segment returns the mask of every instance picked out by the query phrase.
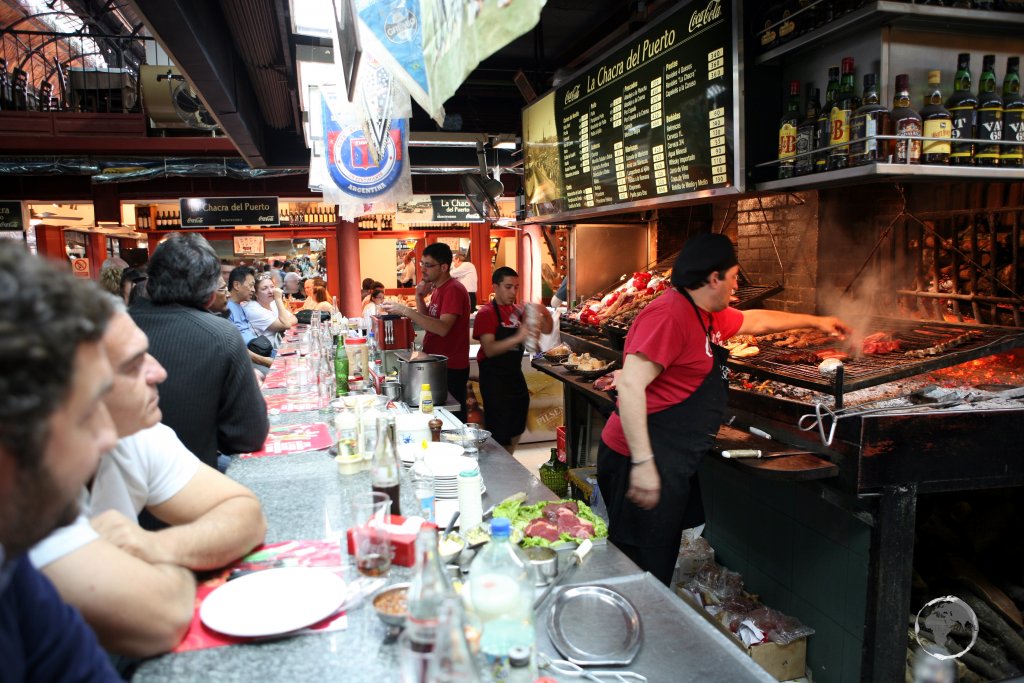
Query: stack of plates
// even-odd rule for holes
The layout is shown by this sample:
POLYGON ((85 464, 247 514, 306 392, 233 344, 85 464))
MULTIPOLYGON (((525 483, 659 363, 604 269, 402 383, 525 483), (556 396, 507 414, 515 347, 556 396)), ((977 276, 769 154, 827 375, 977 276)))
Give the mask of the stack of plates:
MULTIPOLYGON (((425 460, 435 478, 435 496, 440 499, 458 499, 458 477, 460 472, 472 469, 478 469, 478 463, 475 459, 461 455, 463 451, 462 447, 455 444, 430 442, 424 456, 425 460)), ((407 469, 411 468, 415 460, 416 450, 422 450, 422 444, 410 444, 398 447, 398 452, 403 465, 407 469)), ((487 490, 481 478, 481 494, 487 490)))

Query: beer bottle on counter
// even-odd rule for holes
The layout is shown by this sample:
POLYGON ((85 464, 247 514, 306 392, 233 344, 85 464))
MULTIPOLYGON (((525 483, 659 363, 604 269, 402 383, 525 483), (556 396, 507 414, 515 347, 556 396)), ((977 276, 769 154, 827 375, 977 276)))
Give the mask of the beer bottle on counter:
POLYGON ((838 93, 840 70, 837 66, 829 67, 824 106, 819 110, 815 132, 815 140, 814 149, 820 151, 814 155, 814 172, 821 172, 826 170, 828 161, 828 152, 827 148, 830 143, 830 113, 835 104, 838 93))
MULTIPOLYGON (((978 139, 991 140, 1002 140, 1002 126, 1003 104, 1002 98, 996 91, 996 82, 994 70, 995 56, 991 54, 983 56, 983 66, 979 84, 976 125, 976 135, 978 139)), ((998 166, 1000 159, 1000 144, 978 144, 975 150, 974 159, 977 166, 998 166)))
POLYGON ((814 168, 814 157, 812 153, 814 149, 816 122, 820 108, 820 91, 809 82, 806 87, 806 103, 805 116, 797 128, 796 145, 797 156, 794 161, 794 172, 796 176, 806 175, 812 173, 814 168))
POLYGON ((870 73, 863 76, 863 105, 855 111, 851 122, 850 166, 856 166, 889 158, 886 151, 889 147, 886 141, 876 140, 875 136, 886 133, 888 129, 889 113, 887 108, 881 104, 876 73, 870 73))
POLYGON ((942 105, 943 99, 941 88, 941 72, 937 69, 928 72, 928 94, 925 98, 925 104, 920 113, 922 119, 924 143, 922 151, 924 164, 949 164, 950 142, 952 134, 952 118, 950 112, 942 105))
MULTIPOLYGON (((954 91, 946 103, 946 108, 951 116, 952 127, 951 136, 953 140, 964 138, 974 138, 977 100, 971 90, 970 53, 959 53, 957 71, 954 80, 954 91)), ((953 142, 951 146, 950 157, 950 164, 958 166, 968 166, 973 164, 974 143, 965 142, 958 143, 953 142)))
MULTIPOLYGON (((1003 140, 1007 141, 1024 143, 1024 101, 1022 97, 1019 70, 1019 57, 1010 57, 1007 61, 1007 68, 1003 84, 1003 140)), ((1000 164, 1004 166, 1017 167, 1024 165, 1024 144, 1003 145, 1000 154, 1000 164)))
MULTIPOLYGON (((922 123, 920 115, 911 108, 911 98, 909 88, 909 78, 907 74, 896 75, 893 107, 890 113, 890 119, 893 135, 920 138, 922 134, 922 123)), ((894 153, 894 163, 911 164, 919 164, 921 152, 921 139, 896 141, 894 153)))
POLYGON ((842 76, 836 101, 830 112, 830 124, 831 132, 830 145, 838 145, 829 149, 827 170, 837 170, 847 167, 850 147, 841 143, 847 143, 850 139, 850 126, 852 113, 861 106, 855 91, 854 62, 853 57, 844 57, 842 61, 842 76))
POLYGON ((377 419, 377 441, 371 464, 371 487, 374 492, 380 492, 388 494, 392 502, 391 515, 401 515, 400 506, 400 468, 396 444, 395 420, 394 416, 382 416, 377 419))
POLYGON ((778 157, 779 161, 778 178, 782 179, 794 177, 794 157, 796 153, 796 139, 800 108, 800 81, 794 80, 789 83, 789 98, 786 110, 781 119, 778 135, 778 157))

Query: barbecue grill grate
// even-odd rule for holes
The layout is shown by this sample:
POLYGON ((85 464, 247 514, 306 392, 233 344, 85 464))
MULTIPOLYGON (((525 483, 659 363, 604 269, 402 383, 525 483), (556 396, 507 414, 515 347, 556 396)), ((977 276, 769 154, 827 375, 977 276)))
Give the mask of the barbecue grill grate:
MULTIPOLYGON (((757 356, 741 359, 730 359, 728 365, 735 371, 746 372, 756 377, 775 380, 799 387, 834 395, 839 402, 843 393, 874 386, 923 373, 949 367, 1018 347, 1024 347, 1024 331, 1012 328, 881 318, 872 318, 864 329, 886 331, 901 343, 901 351, 882 355, 865 355, 845 361, 841 387, 820 373, 816 363, 785 364, 775 360, 782 355, 791 352, 795 349, 776 347, 770 341, 759 344, 760 352, 757 356), (937 355, 924 358, 906 357, 903 352, 935 346, 968 332, 977 333, 969 341, 937 355)), ((818 351, 830 348, 843 348, 841 342, 802 350, 818 351)))

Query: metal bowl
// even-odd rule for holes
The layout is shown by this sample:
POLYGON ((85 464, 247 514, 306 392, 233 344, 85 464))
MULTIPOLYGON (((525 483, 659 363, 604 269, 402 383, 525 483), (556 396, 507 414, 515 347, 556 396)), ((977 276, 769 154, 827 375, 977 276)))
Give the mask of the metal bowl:
POLYGON ((483 429, 465 428, 463 429, 447 430, 443 430, 441 434, 441 438, 443 442, 458 444, 466 450, 478 450, 490 438, 491 434, 489 431, 483 429))
POLYGON ((407 607, 403 613, 397 614, 387 611, 382 610, 380 606, 382 601, 393 599, 399 594, 406 594, 410 586, 410 582, 404 582, 386 586, 373 595, 372 602, 373 607, 378 617, 387 625, 392 626, 403 627, 405 623, 408 613, 407 607))

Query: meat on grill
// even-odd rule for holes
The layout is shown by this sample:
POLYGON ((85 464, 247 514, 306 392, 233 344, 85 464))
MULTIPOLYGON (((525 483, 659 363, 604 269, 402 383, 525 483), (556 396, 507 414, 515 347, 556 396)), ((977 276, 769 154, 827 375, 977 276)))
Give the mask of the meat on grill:
POLYGON ((560 534, 558 527, 545 519, 537 519, 532 521, 525 527, 524 532, 525 536, 541 538, 553 542, 559 540, 560 534))
POLYGON ((849 354, 837 349, 826 349, 812 353, 819 362, 830 358, 834 358, 844 362, 850 359, 849 354))
POLYGON ((891 334, 884 332, 878 332, 864 338, 862 345, 862 352, 866 355, 881 355, 896 352, 901 350, 900 342, 893 339, 891 334))
POLYGON ((778 363, 788 364, 811 363, 818 363, 820 359, 816 353, 808 351, 790 351, 776 355, 771 359, 778 363))

